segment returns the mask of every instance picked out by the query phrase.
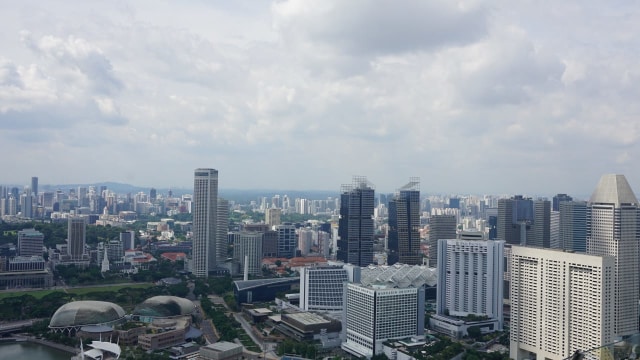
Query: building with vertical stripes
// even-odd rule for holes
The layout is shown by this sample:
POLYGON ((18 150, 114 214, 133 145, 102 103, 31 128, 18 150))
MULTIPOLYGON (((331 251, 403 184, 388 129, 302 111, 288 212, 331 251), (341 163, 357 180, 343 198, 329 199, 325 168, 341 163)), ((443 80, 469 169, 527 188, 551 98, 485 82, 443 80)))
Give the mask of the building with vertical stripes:
MULTIPOLYGON (((613 296, 615 279, 615 259, 610 256, 599 256, 567 252, 561 250, 526 247, 513 245, 511 249, 511 260, 510 357, 515 360, 528 359, 564 359, 569 357, 577 350, 592 349, 613 342, 614 318, 613 296)), ((586 354, 587 359, 600 359, 601 354, 586 354)))

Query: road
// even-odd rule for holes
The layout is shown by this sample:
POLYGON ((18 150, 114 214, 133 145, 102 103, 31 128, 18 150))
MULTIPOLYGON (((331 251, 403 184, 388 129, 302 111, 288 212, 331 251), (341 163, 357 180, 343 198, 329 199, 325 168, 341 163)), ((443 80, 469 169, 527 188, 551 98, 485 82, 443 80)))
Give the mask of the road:
POLYGON ((233 313, 234 317, 241 325, 243 329, 251 338, 254 342, 256 344, 263 350, 268 358, 279 358, 275 353, 275 351, 277 344, 272 342, 265 342, 255 334, 252 327, 246 320, 241 313, 233 313))
POLYGON ((88 285, 72 286, 67 286, 64 282, 62 286, 56 286, 49 288, 18 288, 14 289, 0 290, 0 293, 10 293, 31 292, 35 291, 56 290, 67 292, 67 290, 89 288, 111 287, 114 286, 131 286, 140 285, 153 284, 154 283, 136 282, 129 282, 125 283, 121 283, 99 284, 88 285))

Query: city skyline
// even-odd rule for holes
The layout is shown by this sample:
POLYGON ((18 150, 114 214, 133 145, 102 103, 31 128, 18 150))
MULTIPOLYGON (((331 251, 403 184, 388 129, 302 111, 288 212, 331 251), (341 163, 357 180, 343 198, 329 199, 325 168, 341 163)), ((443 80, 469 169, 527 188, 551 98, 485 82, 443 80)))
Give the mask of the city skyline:
POLYGON ((260 1, 155 3, 150 1, 89 3, 69 0, 54 4, 32 1, 8 2, 0 15, 2 54, 0 66, 0 152, 9 155, 0 159, 8 183, 27 183, 32 175, 41 173, 40 183, 62 183, 69 177, 85 184, 116 177, 127 183, 161 187, 189 187, 191 169, 210 165, 225 174, 219 188, 333 189, 346 174, 366 174, 381 191, 392 191, 403 178, 419 176, 424 192, 472 193, 589 194, 601 173, 625 173, 631 184, 640 184, 640 169, 633 166, 633 154, 640 154, 640 105, 636 103, 638 51, 638 8, 630 4, 581 1, 529 3, 491 1, 427 2, 412 0, 371 2, 313 1, 260 1), (274 161, 291 171, 272 172, 274 161), (271 174, 257 182, 254 174, 271 174))

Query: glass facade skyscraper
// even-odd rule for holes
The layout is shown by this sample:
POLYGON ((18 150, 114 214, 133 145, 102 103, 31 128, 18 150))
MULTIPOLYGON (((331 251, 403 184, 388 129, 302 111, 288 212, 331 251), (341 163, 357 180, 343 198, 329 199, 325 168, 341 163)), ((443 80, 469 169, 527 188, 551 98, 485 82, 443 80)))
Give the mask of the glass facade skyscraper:
POLYGON ((339 238, 337 242, 338 248, 337 255, 337 259, 347 263, 359 266, 367 266, 373 262, 373 240, 374 222, 373 218, 374 210, 374 190, 371 184, 367 181, 365 177, 354 177, 353 184, 342 186, 341 196, 339 225, 338 234, 339 238))
POLYGON ((400 189, 393 199, 389 201, 389 211, 388 252, 387 264, 392 265, 398 262, 411 265, 416 265, 422 263, 422 256, 420 253, 420 200, 419 183, 417 179, 412 181, 400 189))

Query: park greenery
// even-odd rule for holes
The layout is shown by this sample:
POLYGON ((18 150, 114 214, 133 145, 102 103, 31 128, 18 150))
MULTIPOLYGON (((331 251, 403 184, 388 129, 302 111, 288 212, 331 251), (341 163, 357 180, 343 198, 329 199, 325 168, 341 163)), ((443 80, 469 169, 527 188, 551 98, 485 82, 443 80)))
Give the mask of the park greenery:
POLYGON ((200 301, 202 310, 213 322, 220 336, 220 340, 233 342, 238 336, 238 332, 237 330, 240 326, 233 318, 225 313, 224 309, 216 306, 205 296, 200 301))
POLYGON ((276 352, 277 356, 282 356, 286 354, 293 355, 298 355, 305 358, 312 359, 316 358, 318 350, 316 346, 312 343, 306 342, 302 342, 289 339, 286 339, 277 345, 276 352))

